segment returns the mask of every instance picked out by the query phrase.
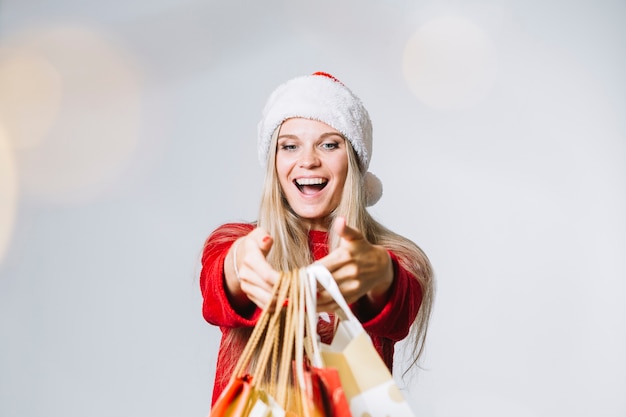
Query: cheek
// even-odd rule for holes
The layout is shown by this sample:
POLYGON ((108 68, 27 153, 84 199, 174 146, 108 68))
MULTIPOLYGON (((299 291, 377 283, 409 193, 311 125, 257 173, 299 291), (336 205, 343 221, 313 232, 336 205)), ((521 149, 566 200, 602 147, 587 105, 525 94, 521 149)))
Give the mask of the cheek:
POLYGON ((334 163, 333 170, 337 178, 341 184, 344 184, 346 180, 348 172, 348 166, 347 155, 343 158, 338 158, 334 163))
POLYGON ((347 171, 345 172, 343 172, 343 174, 341 178, 338 182, 338 188, 340 192, 341 195, 342 193, 345 188, 347 180, 347 171))
POLYGON ((282 160, 277 158, 276 161, 276 174, 279 181, 282 186, 283 184, 283 186, 288 182, 287 177, 289 173, 289 169, 288 164, 287 164, 282 160))

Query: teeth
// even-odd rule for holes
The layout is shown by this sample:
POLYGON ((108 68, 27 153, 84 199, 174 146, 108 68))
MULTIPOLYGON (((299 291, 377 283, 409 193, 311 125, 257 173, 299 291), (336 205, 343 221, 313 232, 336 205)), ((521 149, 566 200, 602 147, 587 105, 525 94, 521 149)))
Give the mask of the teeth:
POLYGON ((297 179, 296 182, 299 185, 318 185, 322 184, 326 182, 324 179, 320 178, 300 178, 302 179, 297 179))

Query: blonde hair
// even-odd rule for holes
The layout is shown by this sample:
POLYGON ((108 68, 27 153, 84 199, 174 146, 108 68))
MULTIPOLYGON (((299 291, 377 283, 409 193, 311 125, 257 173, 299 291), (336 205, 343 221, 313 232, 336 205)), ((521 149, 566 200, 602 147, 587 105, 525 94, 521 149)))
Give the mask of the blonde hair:
MULTIPOLYGON (((411 361, 405 373, 409 371, 418 361, 423 352, 434 295, 434 284, 432 267, 425 253, 414 243, 408 239, 391 231, 371 217, 366 208, 362 174, 358 157, 349 141, 345 140, 348 158, 348 172, 341 200, 337 207, 330 215, 328 221, 329 250, 336 248, 339 243, 339 238, 332 230, 332 222, 339 216, 345 217, 347 225, 361 231, 370 243, 383 246, 395 254, 401 266, 415 276, 422 288, 422 300, 417 317, 411 327, 411 331, 408 337, 412 339, 411 361)), ((309 246, 308 229, 297 215, 290 207, 282 191, 275 167, 277 140, 280 126, 275 131, 271 139, 257 225, 265 229, 275 242, 267 257, 268 262, 277 270, 287 271, 306 266, 314 261, 309 246)), ((244 343, 250 333, 250 329, 236 328, 230 331, 229 335, 240 343, 244 343)))

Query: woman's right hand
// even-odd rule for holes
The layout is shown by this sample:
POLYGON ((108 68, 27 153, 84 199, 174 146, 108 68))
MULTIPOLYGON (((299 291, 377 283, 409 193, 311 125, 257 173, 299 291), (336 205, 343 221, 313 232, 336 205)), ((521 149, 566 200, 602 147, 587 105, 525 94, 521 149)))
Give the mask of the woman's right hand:
POLYGON ((231 247, 224 261, 224 271, 227 289, 237 310, 244 310, 253 303, 263 310, 270 302, 273 287, 280 273, 271 267, 266 258, 273 244, 273 240, 263 228, 256 228, 247 235, 236 240, 231 247))

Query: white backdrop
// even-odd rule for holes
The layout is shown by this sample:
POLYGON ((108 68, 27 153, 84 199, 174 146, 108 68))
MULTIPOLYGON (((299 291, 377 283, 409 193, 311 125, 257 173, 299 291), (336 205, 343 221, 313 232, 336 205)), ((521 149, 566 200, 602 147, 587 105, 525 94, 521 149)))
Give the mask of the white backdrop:
POLYGON ((626 416, 626 80, 626 3, 619 1, 315 1, 153 1, 3 0, 0 11, 0 417, 203 416, 208 412, 219 332, 202 320, 197 264, 204 240, 219 223, 256 218, 262 171, 257 162, 255 136, 262 105, 273 88, 290 77, 322 70, 334 74, 361 97, 371 112, 375 134, 372 170, 384 183, 384 196, 371 212, 385 224, 416 241, 433 260, 439 286, 422 370, 404 383, 418 417, 480 417, 626 416))

